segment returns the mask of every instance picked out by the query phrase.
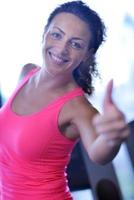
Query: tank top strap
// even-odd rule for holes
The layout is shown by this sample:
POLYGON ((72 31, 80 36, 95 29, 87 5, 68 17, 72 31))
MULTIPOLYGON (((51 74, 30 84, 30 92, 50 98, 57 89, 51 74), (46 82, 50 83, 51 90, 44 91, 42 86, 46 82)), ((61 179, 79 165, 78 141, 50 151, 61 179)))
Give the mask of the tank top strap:
POLYGON ((17 91, 28 81, 31 76, 39 70, 39 68, 35 68, 37 69, 33 69, 28 72, 24 77, 16 89, 17 91))
POLYGON ((64 104, 73 99, 76 97, 80 96, 84 96, 84 90, 83 92, 82 88, 78 87, 76 88, 75 88, 72 90, 68 92, 62 96, 58 98, 55 102, 56 104, 57 101, 61 103, 60 104, 64 105, 64 104))
POLYGON ((67 99, 71 99, 78 96, 83 96, 84 94, 84 90, 83 92, 82 88, 78 87, 69 92, 65 95, 67 99))
POLYGON ((41 68, 36 68, 31 70, 30 70, 26 76, 24 77, 22 83, 24 80, 24 82, 28 79, 41 68))
MULTIPOLYGON (((53 106, 58 103, 59 104, 63 105, 69 101, 75 98, 76 97, 80 96, 84 96, 84 91, 81 89, 83 88, 77 87, 67 92, 63 95, 59 97, 55 100, 53 101, 44 108, 46 108, 52 106, 53 106)), ((33 69, 29 71, 29 72, 18 85, 17 88, 16 88, 11 96, 8 101, 8 105, 9 105, 13 102, 12 101, 20 89, 24 86, 31 76, 39 70, 39 68, 35 69, 33 69)))
POLYGON ((33 69, 29 71, 27 75, 24 76, 24 77, 17 86, 13 93, 12 94, 9 98, 7 102, 9 104, 10 104, 18 92, 24 85, 35 72, 39 70, 40 69, 33 69))

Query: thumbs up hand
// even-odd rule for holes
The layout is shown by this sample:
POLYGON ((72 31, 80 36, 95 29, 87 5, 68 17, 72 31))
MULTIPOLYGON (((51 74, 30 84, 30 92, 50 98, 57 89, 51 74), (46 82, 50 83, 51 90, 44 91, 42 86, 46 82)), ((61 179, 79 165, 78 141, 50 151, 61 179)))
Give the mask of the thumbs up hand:
POLYGON ((103 111, 106 112, 107 110, 108 109, 113 106, 114 106, 114 101, 113 103, 112 96, 113 84, 113 80, 110 80, 108 84, 107 85, 104 97, 103 102, 103 111))
POLYGON ((96 133, 104 139, 107 143, 107 144, 111 146, 115 146, 119 145, 127 138, 129 134, 129 130, 127 124, 125 120, 124 114, 121 112, 113 101, 112 97, 113 81, 111 79, 107 85, 103 101, 103 113, 100 115, 97 114, 94 118, 93 121, 94 126, 96 130, 96 133))

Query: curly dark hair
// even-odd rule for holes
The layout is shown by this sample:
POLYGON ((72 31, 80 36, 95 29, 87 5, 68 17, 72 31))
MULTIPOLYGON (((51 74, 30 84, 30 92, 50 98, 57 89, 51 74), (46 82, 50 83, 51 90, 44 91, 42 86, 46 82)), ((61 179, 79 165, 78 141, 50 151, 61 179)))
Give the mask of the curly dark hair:
POLYGON ((80 1, 70 1, 72 2, 67 2, 60 5, 51 13, 47 21, 43 35, 43 39, 44 37, 44 35, 50 24, 55 16, 59 14, 64 12, 73 14, 78 17, 82 20, 89 26, 89 30, 91 31, 91 40, 89 45, 89 49, 92 49, 92 53, 89 60, 85 63, 81 63, 73 72, 73 76, 78 85, 83 89, 85 93, 90 94, 88 95, 92 94, 94 88, 93 85, 93 77, 95 77, 99 76, 98 70, 96 67, 96 59, 95 55, 99 47, 105 39, 106 33, 105 35, 106 30, 105 26, 102 20, 97 13, 93 10, 87 5, 84 2, 80 1))

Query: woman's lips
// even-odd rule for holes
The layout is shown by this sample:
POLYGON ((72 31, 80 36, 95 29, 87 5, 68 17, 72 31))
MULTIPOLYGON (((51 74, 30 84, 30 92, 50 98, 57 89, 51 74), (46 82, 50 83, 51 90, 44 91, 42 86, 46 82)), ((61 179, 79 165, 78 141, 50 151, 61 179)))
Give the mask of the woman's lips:
POLYGON ((49 52, 49 54, 51 58, 56 64, 60 65, 64 63, 70 61, 68 59, 62 56, 57 55, 51 52, 49 52))

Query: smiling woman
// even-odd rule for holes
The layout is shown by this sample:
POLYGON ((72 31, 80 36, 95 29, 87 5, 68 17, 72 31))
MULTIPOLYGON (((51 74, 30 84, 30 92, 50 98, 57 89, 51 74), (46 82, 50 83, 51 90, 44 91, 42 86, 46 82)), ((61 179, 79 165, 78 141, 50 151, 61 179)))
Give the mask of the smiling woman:
POLYGON ((85 97, 85 93, 92 94, 92 81, 93 75, 97 72, 95 62, 95 54, 104 39, 105 27, 98 14, 81 1, 73 1, 62 4, 53 11, 49 17, 43 35, 42 49, 43 63, 42 67, 32 64, 26 64, 22 70, 21 79, 18 86, 9 99, 0 110, 0 154, 1 198, 4 200, 38 200, 73 200, 68 188, 65 171, 70 158, 70 153, 80 137, 90 158, 95 162, 102 164, 110 162, 116 155, 122 142, 127 138, 129 133, 123 113, 117 107, 112 100, 112 81, 110 81, 107 87, 103 105, 104 111, 102 116, 97 111, 85 97))
POLYGON ((62 74, 66 72, 66 76, 67 78, 72 76, 72 74, 73 70, 89 57, 90 53, 89 46, 91 38, 91 34, 90 31, 85 22, 76 16, 72 14, 64 12, 61 13, 55 16, 50 25, 45 31, 45 32, 43 40, 43 58, 44 62, 43 64, 47 69, 48 72, 54 76, 62 74), (66 20, 66 23, 63 22, 66 20), (74 28, 75 25, 75 30, 74 28))

